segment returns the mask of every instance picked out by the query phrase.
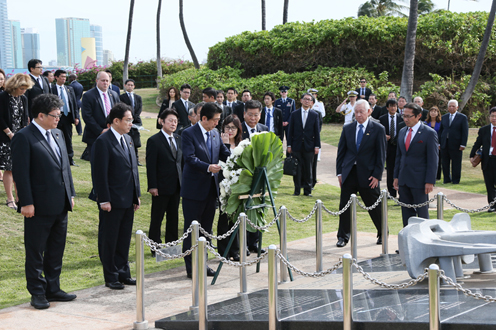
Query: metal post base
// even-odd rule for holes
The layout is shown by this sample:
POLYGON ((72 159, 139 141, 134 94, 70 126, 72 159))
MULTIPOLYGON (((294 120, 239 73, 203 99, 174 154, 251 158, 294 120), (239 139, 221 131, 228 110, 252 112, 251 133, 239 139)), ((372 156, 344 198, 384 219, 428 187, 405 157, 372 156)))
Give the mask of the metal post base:
POLYGON ((237 295, 239 297, 244 297, 248 295, 248 292, 238 292, 237 295))
POLYGON ((198 311, 199 307, 197 306, 190 306, 189 309, 191 311, 198 311))
POLYGON ((136 330, 144 330, 148 329, 148 321, 146 320, 142 322, 134 322, 133 325, 133 329, 136 330))

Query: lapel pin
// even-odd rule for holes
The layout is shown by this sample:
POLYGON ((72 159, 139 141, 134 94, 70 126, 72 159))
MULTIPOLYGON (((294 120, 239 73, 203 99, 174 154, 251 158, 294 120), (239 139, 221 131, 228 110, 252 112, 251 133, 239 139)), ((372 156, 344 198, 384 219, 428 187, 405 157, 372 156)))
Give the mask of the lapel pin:
POLYGON ((370 135, 368 132, 366 135, 370 135))

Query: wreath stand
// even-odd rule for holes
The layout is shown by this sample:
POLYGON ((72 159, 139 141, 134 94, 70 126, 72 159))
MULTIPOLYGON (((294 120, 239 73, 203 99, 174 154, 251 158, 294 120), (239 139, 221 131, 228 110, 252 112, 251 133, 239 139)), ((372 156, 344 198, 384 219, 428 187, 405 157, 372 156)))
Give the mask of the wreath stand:
MULTIPOLYGON (((239 196, 239 199, 247 200, 244 204, 244 211, 260 208, 270 207, 273 211, 274 217, 277 217, 277 213, 272 192, 270 188, 266 167, 256 167, 249 195, 243 195, 239 196), (253 205, 253 198, 257 198, 261 196, 262 203, 258 205, 253 205), (266 204, 266 196, 269 196, 270 204, 266 204)), ((227 258, 232 244, 238 232, 239 226, 237 226, 231 236, 225 251, 223 257, 227 258)), ((212 280, 211 285, 215 284, 224 263, 221 261, 212 280)), ((259 234, 259 238, 257 256, 260 258, 262 246, 262 232, 258 230, 259 234)), ((288 273, 291 281, 293 281, 292 269, 288 268, 288 273)), ((258 261, 256 270, 257 274, 260 270, 260 263, 258 261)), ((279 218, 276 222, 280 236, 280 229, 279 218)))

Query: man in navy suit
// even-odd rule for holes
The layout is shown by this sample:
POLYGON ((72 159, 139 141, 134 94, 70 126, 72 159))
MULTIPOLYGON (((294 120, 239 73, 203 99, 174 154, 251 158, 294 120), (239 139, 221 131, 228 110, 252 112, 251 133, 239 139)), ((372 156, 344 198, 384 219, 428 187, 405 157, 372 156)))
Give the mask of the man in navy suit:
POLYGON ((261 115, 261 110, 262 106, 260 102, 255 100, 250 100, 245 103, 245 109, 243 117, 244 121, 242 124, 242 139, 250 138, 253 134, 258 132, 269 131, 268 127, 266 125, 259 123, 261 115))
MULTIPOLYGON (((193 220, 197 220, 207 232, 211 232, 216 206, 216 201, 219 195, 218 174, 222 167, 218 164, 219 160, 226 161, 230 153, 223 140, 228 142, 228 135, 224 133, 222 139, 218 131, 214 129, 217 125, 221 115, 222 110, 213 103, 206 103, 202 108, 200 114, 200 121, 195 125, 183 131, 181 136, 184 165, 181 189, 182 204, 184 219, 184 232, 188 229, 193 220)), ((185 256, 185 261, 187 276, 191 279, 191 256, 185 256)), ((183 242, 183 252, 191 248, 191 234, 183 242)), ((213 276, 215 272, 207 267, 207 276, 213 276)))
POLYGON ((117 95, 120 95, 120 88, 112 83, 112 72, 108 69, 104 71, 108 74, 109 78, 109 89, 117 93, 117 95))
POLYGON ((110 81, 107 72, 100 71, 97 75, 96 80, 96 86, 83 95, 81 112, 85 125, 82 141, 86 143, 91 154, 92 145, 99 136, 107 131, 107 117, 114 105, 119 103, 119 96, 116 92, 109 90, 110 81))
POLYGON ((291 114, 289 121, 287 140, 287 152, 295 157, 298 161, 298 168, 297 175, 293 177, 295 189, 294 194, 296 196, 300 195, 301 188, 303 188, 305 196, 311 196, 312 186, 313 186, 312 171, 314 156, 318 154, 321 146, 320 139, 320 132, 319 127, 320 125, 318 113, 310 109, 316 99, 309 93, 304 93, 301 99, 302 107, 291 114))
POLYGON ((457 112, 458 108, 458 103, 455 99, 448 102, 448 113, 442 116, 441 125, 439 131, 441 156, 443 175, 443 183, 448 183, 459 184, 461 177, 461 167, 463 152, 466 146, 468 137, 468 119, 464 114, 457 112))
POLYGON ((289 87, 287 86, 281 86, 279 87, 281 98, 277 99, 274 104, 275 108, 281 109, 282 115, 284 134, 286 135, 286 139, 288 138, 289 124, 289 120, 292 113, 296 110, 295 105, 295 101, 288 97, 288 93, 289 87))
POLYGON ((128 133, 132 126, 133 118, 131 108, 123 103, 118 103, 111 109, 108 118, 111 127, 95 140, 91 157, 91 171, 93 187, 93 193, 89 196, 97 202, 99 213, 98 248, 106 286, 114 290, 124 289, 124 284, 135 285, 136 281, 131 276, 128 259, 129 250, 134 216, 134 212, 140 208, 140 189, 138 169, 132 141, 128 133))
POLYGON ((248 89, 244 89, 242 93, 242 102, 238 102, 238 103, 233 109, 233 114, 237 115, 241 122, 242 124, 244 121, 244 117, 245 103, 253 99, 251 93, 248 89))
POLYGON ((284 136, 282 120, 282 111, 279 109, 274 107, 273 104, 275 100, 275 95, 271 92, 266 92, 264 95, 264 99, 265 107, 263 107, 260 120, 260 123, 265 125, 270 129, 268 130, 275 133, 282 141, 284 136))
POLYGON ((178 123, 177 130, 180 131, 184 127, 191 123, 188 118, 189 110, 195 106, 195 104, 189 101, 189 99, 191 92, 191 86, 188 84, 183 84, 180 89, 181 98, 173 103, 172 107, 175 109, 178 114, 178 123))
POLYGON ((32 121, 35 118, 31 116, 30 111, 33 101, 38 95, 45 94, 51 94, 50 88, 50 84, 46 76, 42 76, 43 68, 42 61, 38 59, 32 59, 27 63, 29 74, 34 84, 32 88, 27 90, 25 94, 28 100, 28 113, 32 121))
MULTIPOLYGON (((420 204, 428 201, 428 195, 433 189, 436 179, 438 164, 438 140, 437 133, 431 128, 420 121, 422 114, 422 108, 414 103, 408 103, 404 108, 403 117, 406 127, 402 128, 398 135, 397 142, 397 149, 394 176, 394 187, 399 193, 401 202, 408 204, 420 204)), ((403 225, 407 226, 409 217, 416 216, 429 219, 428 209, 428 205, 415 209, 402 206, 402 211, 403 225)))
MULTIPOLYGON (((373 121, 369 118, 372 111, 367 101, 360 100, 355 103, 355 115, 356 121, 344 126, 339 142, 336 163, 336 171, 341 188, 340 209, 343 209, 348 202, 352 194, 359 193, 366 206, 371 206, 376 202, 380 195, 379 181, 381 180, 386 156, 386 136, 384 127, 380 124, 373 121)), ((339 228, 337 235, 338 239, 336 246, 344 247, 350 239, 350 209, 340 215, 339 228)), ((368 212, 377 230, 377 244, 382 244, 381 231, 381 208, 378 206, 368 212)))
POLYGON ((233 87, 231 87, 227 89, 226 97, 228 98, 223 103, 229 107, 234 110, 235 107, 241 103, 241 102, 237 100, 238 93, 236 89, 233 87))
MULTIPOLYGON (((135 82, 132 78, 125 81, 125 92, 119 96, 120 101, 130 106, 133 112, 133 124, 138 126, 142 126, 142 122, 140 117, 142 110, 142 100, 141 96, 134 93, 135 86, 135 82)), ((142 166, 139 161, 138 152, 138 148, 141 147, 140 133, 138 128, 131 128, 129 134, 134 142, 135 152, 137 159, 138 166, 142 166)))
POLYGON ((69 301, 75 299, 77 295, 64 293, 60 288, 60 276, 67 232, 68 212, 73 210, 75 192, 65 144, 62 132, 56 128, 61 114, 62 101, 56 95, 40 95, 32 104, 32 114, 34 118, 30 125, 16 133, 12 139, 12 151, 13 177, 16 183, 19 200, 18 205, 21 213, 24 217, 24 242, 26 254, 25 271, 28 290, 32 296, 31 305, 38 309, 44 309, 50 306, 49 301, 69 301))
POLYGON ((363 77, 361 78, 360 79, 360 88, 357 88, 356 91, 358 94, 358 99, 363 99, 369 101, 369 97, 372 93, 372 91, 368 88, 366 87, 367 83, 366 79, 363 77))
MULTIPOLYGON (((78 117, 81 106, 81 100, 83 93, 83 87, 77 80, 77 75, 73 73, 71 74, 70 74, 68 79, 70 86, 74 89, 77 105, 78 117)), ((78 135, 82 135, 82 127, 81 122, 80 120, 76 126, 76 127, 78 134, 78 135)))

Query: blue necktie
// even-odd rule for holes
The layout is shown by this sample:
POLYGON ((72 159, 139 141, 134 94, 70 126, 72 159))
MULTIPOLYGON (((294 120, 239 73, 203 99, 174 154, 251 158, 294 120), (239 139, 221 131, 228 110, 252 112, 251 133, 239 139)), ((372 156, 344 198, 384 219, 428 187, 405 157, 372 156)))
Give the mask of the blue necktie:
POLYGON ((357 136, 356 142, 357 150, 358 152, 363 136, 363 126, 361 123, 359 126, 359 130, 357 136))
POLYGON ((270 109, 267 109, 267 116, 266 125, 269 129, 270 131, 271 116, 270 109))
POLYGON ((63 110, 64 116, 67 116, 69 111, 68 110, 67 101, 63 92, 63 87, 60 87, 60 90, 61 98, 64 104, 63 106, 63 110))
POLYGON ((211 161, 212 159, 212 146, 210 136, 210 132, 206 132, 207 138, 206 144, 208 151, 210 159, 211 161))

